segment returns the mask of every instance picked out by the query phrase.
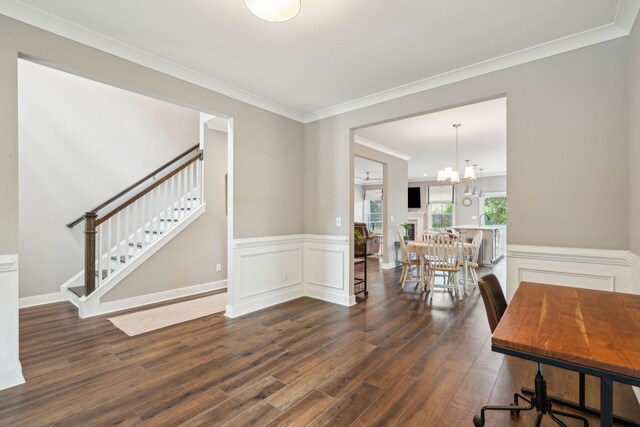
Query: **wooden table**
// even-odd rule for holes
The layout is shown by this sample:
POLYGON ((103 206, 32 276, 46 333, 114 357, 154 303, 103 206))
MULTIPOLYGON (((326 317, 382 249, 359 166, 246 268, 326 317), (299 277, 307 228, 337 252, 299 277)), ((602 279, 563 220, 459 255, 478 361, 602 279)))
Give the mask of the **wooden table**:
MULTIPOLYGON (((578 372, 584 379, 584 374, 596 376, 601 379, 601 426, 612 426, 614 420, 613 407, 612 381, 640 386, 640 295, 635 295, 522 282, 492 336, 492 347, 494 351, 578 372)), ((572 405, 577 409, 597 414, 597 410, 584 406, 584 387, 581 387, 581 403, 572 405)), ((638 425, 636 421, 616 417, 616 421, 638 425)))
MULTIPOLYGON (((423 273, 425 270, 424 261, 425 255, 428 255, 428 242, 424 241, 411 241, 406 244, 407 252, 415 254, 419 256, 423 273)), ((468 255, 474 248, 473 244, 464 242, 463 245, 463 253, 459 255, 463 258, 463 272, 464 282, 463 289, 466 295, 466 289, 468 277, 468 255)), ((424 289, 424 277, 420 277, 420 281, 421 289, 424 289)))

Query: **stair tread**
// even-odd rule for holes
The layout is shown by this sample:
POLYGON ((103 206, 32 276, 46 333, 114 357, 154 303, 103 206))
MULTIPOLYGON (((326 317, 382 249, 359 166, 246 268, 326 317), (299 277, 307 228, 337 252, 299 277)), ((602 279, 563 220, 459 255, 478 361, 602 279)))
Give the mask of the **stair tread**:
MULTIPOLYGON (((109 273, 109 271, 107 270, 102 270, 102 279, 105 279, 109 273)), ((115 269, 110 269, 110 273, 116 272, 115 271, 115 269)), ((97 270, 95 274, 97 278, 99 274, 99 272, 97 272, 97 270)))
POLYGON ((72 287, 68 287, 67 290, 68 290, 77 296, 80 297, 84 296, 84 286, 76 286, 72 287))
MULTIPOLYGON (((133 255, 129 255, 128 257, 124 255, 120 256, 120 261, 121 263, 125 263, 127 259, 129 259, 133 258, 133 255)), ((110 260, 117 261, 118 258, 116 256, 112 256, 110 260)))

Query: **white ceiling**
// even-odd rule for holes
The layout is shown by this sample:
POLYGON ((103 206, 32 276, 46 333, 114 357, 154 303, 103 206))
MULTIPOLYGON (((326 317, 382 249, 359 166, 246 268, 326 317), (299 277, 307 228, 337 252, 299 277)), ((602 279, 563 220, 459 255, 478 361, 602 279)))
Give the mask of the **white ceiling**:
POLYGON ((408 163, 409 180, 436 180, 438 170, 448 166, 455 167, 455 129, 452 125, 457 122, 462 125, 459 129, 459 169, 462 175, 466 159, 472 160, 471 164, 477 163, 479 168, 484 168, 483 176, 504 175, 506 171, 506 97, 401 120, 357 130, 355 135, 411 157, 408 163))
POLYGON ((354 183, 360 185, 366 185, 381 184, 383 181, 383 164, 356 156, 354 156, 354 183), (366 180, 366 175, 369 171, 369 181, 366 180))
POLYGON ((465 78, 629 34, 640 4, 637 0, 481 0, 400 0, 303 0, 300 15, 281 24, 262 21, 248 12, 243 1, 165 0, 1 0, 0 12, 54 32, 299 120, 308 121, 465 78))

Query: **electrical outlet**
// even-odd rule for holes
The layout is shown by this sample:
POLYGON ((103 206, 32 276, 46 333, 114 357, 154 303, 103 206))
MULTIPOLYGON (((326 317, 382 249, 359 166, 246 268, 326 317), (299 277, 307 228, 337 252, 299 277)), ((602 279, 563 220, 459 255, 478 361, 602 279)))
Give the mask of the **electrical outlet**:
POLYGON ((472 216, 471 218, 472 220, 476 220, 479 218, 476 216, 472 216))
POLYGON ((391 216, 390 218, 390 222, 392 222, 393 224, 394 220, 394 216, 391 216))
POLYGON ((221 272, 222 268, 220 263, 216 264, 216 272, 221 272))
POLYGON ((336 217, 336 227, 341 227, 341 217, 336 217))

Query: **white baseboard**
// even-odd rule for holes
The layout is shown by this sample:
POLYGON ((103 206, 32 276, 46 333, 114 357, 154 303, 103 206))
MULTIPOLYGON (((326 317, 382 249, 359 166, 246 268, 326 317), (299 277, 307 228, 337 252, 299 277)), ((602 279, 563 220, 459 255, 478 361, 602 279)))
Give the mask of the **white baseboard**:
POLYGON ((135 297, 108 302, 100 303, 97 313, 90 316, 83 317, 89 317, 111 313, 152 304, 212 291, 223 289, 227 288, 227 280, 207 283, 184 287, 135 297))
POLYGON ((65 300, 61 292, 39 295, 28 297, 24 297, 19 299, 19 308, 24 308, 37 306, 49 304, 54 303, 61 302, 65 300))
POLYGON ((315 286, 310 286, 305 287, 305 296, 345 306, 352 306, 356 304, 355 295, 346 295, 343 293, 337 292, 333 292, 327 288, 323 288, 315 286))
POLYGON ((0 390, 7 389, 25 383, 25 380, 22 373, 22 368, 20 363, 18 361, 17 365, 7 369, 0 371, 0 390))
POLYGON ((381 264, 381 268, 385 270, 393 269, 399 266, 398 265, 396 262, 390 262, 388 263, 383 263, 381 264))
POLYGON ((185 217, 182 221, 165 232, 160 239, 156 240, 148 245, 139 256, 117 271, 111 274, 92 294, 87 297, 80 298, 81 305, 86 305, 88 308, 87 312, 92 312, 91 307, 97 306, 96 301, 98 301, 112 289, 151 257, 174 238, 176 237, 193 222, 206 212, 206 203, 203 203, 185 217))
POLYGON ((225 316, 231 318, 242 316, 253 312, 267 308, 289 301, 303 297, 305 294, 303 287, 300 285, 295 285, 289 288, 281 289, 263 294, 260 298, 253 298, 234 304, 227 304, 226 309, 225 316))

